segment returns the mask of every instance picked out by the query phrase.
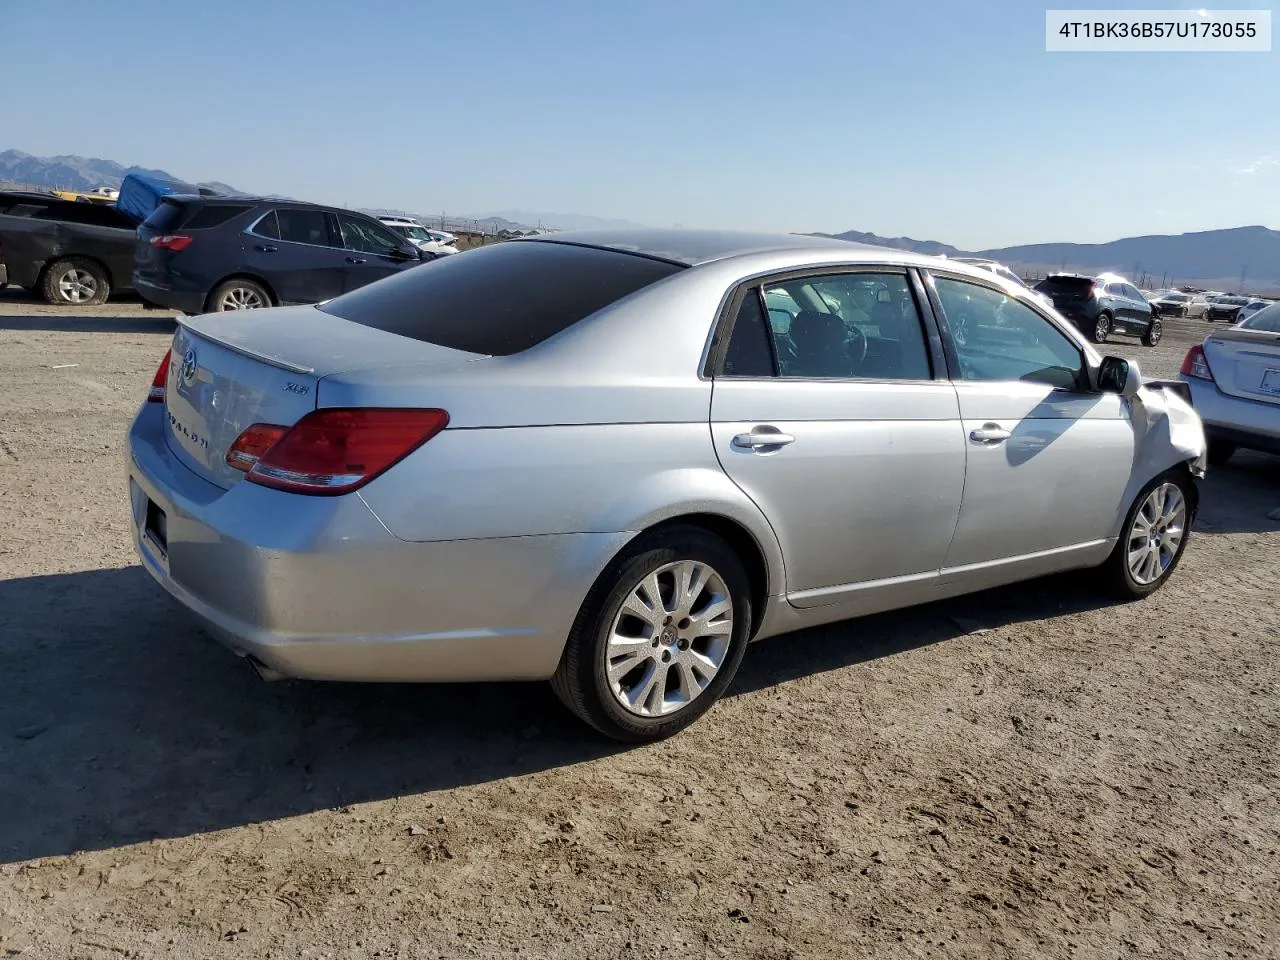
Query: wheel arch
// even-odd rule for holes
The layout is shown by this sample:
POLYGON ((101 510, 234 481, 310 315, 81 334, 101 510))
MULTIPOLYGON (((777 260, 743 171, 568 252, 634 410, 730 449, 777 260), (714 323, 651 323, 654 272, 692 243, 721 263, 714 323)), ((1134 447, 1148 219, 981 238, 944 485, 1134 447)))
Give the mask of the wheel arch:
POLYGON ((219 287, 232 280, 247 280, 259 285, 265 290, 271 301, 271 306, 280 306, 280 298, 270 283, 260 276, 247 271, 237 271, 220 278, 212 284, 205 299, 205 311, 210 311, 213 296, 219 287))

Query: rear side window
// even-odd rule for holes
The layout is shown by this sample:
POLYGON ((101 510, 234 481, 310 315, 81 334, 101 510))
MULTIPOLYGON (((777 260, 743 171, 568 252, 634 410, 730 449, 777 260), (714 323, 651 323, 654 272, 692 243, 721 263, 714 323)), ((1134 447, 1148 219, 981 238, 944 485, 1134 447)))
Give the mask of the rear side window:
POLYGON ((250 207, 246 205, 231 205, 207 204, 201 208, 187 221, 182 225, 184 229, 205 229, 219 226, 249 211, 250 207))
POLYGON ((162 201, 150 214, 144 222, 144 226, 159 233, 166 233, 176 229, 185 212, 185 208, 181 205, 170 201, 162 201))
POLYGON ((519 353, 565 330, 603 308, 684 268, 680 265, 615 251, 543 241, 515 241, 501 243, 419 265, 330 301, 318 309, 346 320, 413 339, 478 354, 506 356, 519 353))
POLYGON ((266 238, 275 239, 280 239, 280 230, 277 216, 274 210, 268 213, 263 217, 252 227, 251 232, 266 238))

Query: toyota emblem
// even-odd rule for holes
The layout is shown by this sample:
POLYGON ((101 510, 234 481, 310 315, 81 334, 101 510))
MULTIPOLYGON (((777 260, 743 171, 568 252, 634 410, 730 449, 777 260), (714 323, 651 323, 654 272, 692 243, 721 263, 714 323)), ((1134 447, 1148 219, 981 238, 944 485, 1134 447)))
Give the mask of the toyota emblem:
POLYGON ((189 386, 194 382, 196 376, 197 366, 197 356, 194 348, 189 348, 185 353, 183 357, 180 372, 181 379, 183 384, 189 386))

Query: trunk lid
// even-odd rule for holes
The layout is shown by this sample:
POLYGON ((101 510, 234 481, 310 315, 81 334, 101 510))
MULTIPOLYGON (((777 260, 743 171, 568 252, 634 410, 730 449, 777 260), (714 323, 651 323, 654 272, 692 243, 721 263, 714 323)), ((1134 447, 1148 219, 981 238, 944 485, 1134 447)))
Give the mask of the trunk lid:
MULTIPOLYGON (((319 405, 320 380, 335 373, 410 365, 420 370, 454 367, 480 359, 479 355, 433 345, 358 325, 307 306, 263 310, 237 311, 183 319, 174 340, 166 387, 167 441, 175 456, 199 475, 225 489, 242 480, 245 474, 226 464, 226 452, 245 429, 255 423, 291 426, 319 405)), ((423 396, 422 406, 430 406, 430 396, 423 396)))
POLYGON ((1234 328, 1209 336, 1203 344, 1204 353, 1218 388, 1224 393, 1237 397, 1280 405, 1280 334, 1267 331, 1234 328))

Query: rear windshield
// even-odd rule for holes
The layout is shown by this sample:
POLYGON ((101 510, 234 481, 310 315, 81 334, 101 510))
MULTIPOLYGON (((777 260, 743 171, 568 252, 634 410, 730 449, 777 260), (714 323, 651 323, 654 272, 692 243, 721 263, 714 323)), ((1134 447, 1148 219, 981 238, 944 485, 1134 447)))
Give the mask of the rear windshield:
POLYGON ((187 230, 204 229, 218 226, 250 210, 250 205, 207 204, 197 210, 194 215, 182 224, 182 228, 187 230))
POLYGON ((504 356, 519 353, 562 331, 595 312, 684 268, 680 265, 625 253, 544 241, 515 241, 501 243, 415 266, 393 276, 334 299, 320 308, 325 312, 359 324, 425 342, 474 353, 504 356))
POLYGON ((1047 277, 1038 284, 1036 289, 1043 292, 1059 291, 1080 292, 1085 291, 1092 287, 1094 282, 1092 279, 1083 277, 1047 277))
POLYGON ((1165 299, 1172 302, 1181 302, 1188 301, 1191 299, 1187 294, 1174 293, 1166 295, 1165 299))
POLYGON ((164 233, 175 229, 185 211, 184 207, 171 201, 162 201, 150 214, 145 220, 143 225, 160 233, 164 233))

